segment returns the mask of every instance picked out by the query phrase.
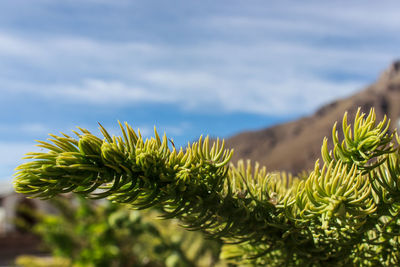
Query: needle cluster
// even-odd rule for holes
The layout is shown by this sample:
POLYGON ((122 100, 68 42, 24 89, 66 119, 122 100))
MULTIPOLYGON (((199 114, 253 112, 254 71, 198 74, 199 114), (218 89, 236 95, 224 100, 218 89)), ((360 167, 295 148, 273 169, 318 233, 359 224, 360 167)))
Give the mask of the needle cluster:
POLYGON ((80 129, 75 138, 64 134, 60 136, 52 135, 48 142, 37 141, 47 151, 27 154, 28 161, 19 166, 15 175, 15 190, 33 197, 50 198, 62 193, 72 192, 88 198, 106 198, 115 203, 126 204, 133 208, 142 209, 155 207, 161 210, 164 218, 179 218, 184 226, 192 230, 201 230, 211 237, 222 239, 225 243, 221 257, 237 263, 266 266, 394 266, 400 264, 400 174, 398 136, 389 130, 390 121, 385 118, 377 124, 373 108, 368 115, 357 111, 353 125, 348 124, 347 112, 343 118, 341 139, 335 124, 332 136, 332 144, 328 144, 328 139, 324 139, 321 151, 323 162, 316 162, 314 170, 305 177, 295 177, 290 174, 267 171, 265 167, 240 160, 235 166, 230 161, 233 151, 224 149, 224 142, 217 140, 213 142, 207 137, 178 150, 166 136, 160 137, 155 129, 154 137, 145 140, 127 124, 121 125, 121 137, 111 137, 101 125, 102 139, 84 129, 80 129))

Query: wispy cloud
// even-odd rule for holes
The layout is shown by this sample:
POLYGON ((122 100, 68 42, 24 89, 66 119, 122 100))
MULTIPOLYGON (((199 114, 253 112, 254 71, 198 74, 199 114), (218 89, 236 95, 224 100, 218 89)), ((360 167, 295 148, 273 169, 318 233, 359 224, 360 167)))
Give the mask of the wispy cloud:
POLYGON ((205 107, 226 112, 238 111, 265 114, 278 114, 303 113, 337 97, 347 95, 361 88, 364 84, 357 79, 341 81, 323 75, 339 68, 344 73, 362 73, 370 64, 385 65, 394 57, 390 52, 374 51, 365 56, 365 51, 350 51, 339 48, 313 46, 301 43, 289 43, 283 40, 270 41, 257 44, 233 44, 221 42, 212 42, 178 48, 167 45, 154 45, 142 43, 105 43, 94 40, 77 38, 49 38, 39 43, 28 38, 2 34, 0 37, 13 45, 12 51, 7 50, 8 45, 0 48, 5 58, 15 56, 34 61, 39 59, 44 62, 35 62, 46 72, 58 76, 60 71, 66 70, 67 76, 75 77, 70 81, 64 80, 59 82, 34 80, 24 81, 8 79, 3 81, 3 90, 24 93, 28 92, 62 102, 71 101, 102 105, 127 105, 134 103, 156 102, 178 104, 182 108, 188 110, 200 110, 205 107), (181 66, 181 61, 190 61, 190 68, 186 69, 181 66), (59 58, 66 58, 63 65, 59 66, 59 58), (158 62, 158 68, 150 67, 152 62, 158 62), (316 85, 321 97, 315 98, 316 85), (311 101, 298 102, 299 97, 311 101), (204 58, 209 59, 204 66, 204 58))
MULTIPOLYGON (((290 7, 282 3, 265 6, 253 6, 254 9, 248 8, 241 13, 212 16, 202 22, 206 27, 211 26, 216 30, 226 31, 233 28, 238 34, 242 30, 253 32, 263 30, 273 33, 291 33, 292 37, 298 38, 300 34, 310 34, 316 36, 325 36, 329 35, 338 36, 348 36, 357 37, 379 31, 383 33, 397 30, 397 26, 400 22, 398 14, 399 3, 396 1, 386 1, 382 2, 370 1, 354 1, 350 2, 339 1, 322 3, 318 1, 304 1, 300 2, 290 2, 290 7), (360 32, 359 30, 367 29, 370 31, 360 32), (255 12, 255 8, 260 12, 255 12), (249 10, 254 14, 249 14, 249 10), (253 15, 257 13, 260 15, 253 15)), ((268 38, 268 36, 258 36, 262 38, 268 38)))
POLYGON ((171 102, 174 100, 173 95, 163 94, 154 90, 150 90, 143 88, 128 85, 118 81, 107 81, 96 79, 88 79, 83 81, 83 83, 78 85, 54 85, 51 93, 47 96, 56 96, 65 97, 84 102, 99 104, 104 104, 123 105, 128 103, 147 102, 171 102))
POLYGON ((11 134, 17 132, 22 132, 25 134, 38 134, 49 133, 49 128, 48 126, 41 123, 33 122, 28 122, 26 123, 22 123, 18 124, 14 123, 10 123, 6 124, 7 123, 1 123, 0 126, 0 131, 1 131, 3 135, 11 134))
MULTIPOLYGON (((40 34, 36 36, 8 30, 0 31, 0 69, 9 71, 14 69, 29 68, 31 77, 24 78, 24 83, 13 74, 0 76, 3 90, 40 95, 61 102, 75 101, 98 105, 128 105, 134 103, 166 103, 175 104, 185 110, 200 111, 205 108, 225 112, 239 111, 264 114, 301 113, 307 112, 332 99, 353 93, 368 82, 400 52, 399 46, 392 46, 387 40, 393 39, 398 41, 396 33, 400 20, 394 7, 370 2, 367 6, 360 3, 346 3, 346 8, 329 3, 319 4, 315 0, 304 3, 291 3, 290 8, 282 4, 260 5, 256 8, 237 1, 233 4, 244 12, 201 14, 190 18, 182 15, 179 19, 187 22, 191 29, 199 32, 195 42, 188 41, 179 44, 165 39, 149 40, 100 39, 88 36, 65 34, 40 34), (213 38, 205 37, 205 32, 213 38), (364 80, 369 74, 370 80, 364 80)), ((69 0, 68 5, 74 6, 77 2, 69 0)), ((117 4, 112 8, 122 8, 117 4)), ((181 29, 183 34, 190 34, 181 29)))

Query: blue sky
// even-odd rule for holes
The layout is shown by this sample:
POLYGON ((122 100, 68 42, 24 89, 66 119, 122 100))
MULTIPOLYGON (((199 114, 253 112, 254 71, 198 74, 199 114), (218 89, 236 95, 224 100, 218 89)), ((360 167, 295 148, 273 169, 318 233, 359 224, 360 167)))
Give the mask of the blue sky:
POLYGON ((44 0, 15 0, 0 2, 0 181, 10 181, 13 170, 20 162, 23 154, 34 149, 34 139, 46 139, 48 133, 69 132, 77 125, 97 132, 97 121, 101 123, 113 133, 118 134, 117 120, 126 121, 149 136, 155 124, 161 132, 166 131, 180 146, 202 134, 227 137, 244 130, 261 128, 310 114, 318 107, 336 98, 351 95, 376 79, 379 74, 400 55, 400 1, 253 1, 221 0, 184 1, 66 0, 62 1, 44 0))

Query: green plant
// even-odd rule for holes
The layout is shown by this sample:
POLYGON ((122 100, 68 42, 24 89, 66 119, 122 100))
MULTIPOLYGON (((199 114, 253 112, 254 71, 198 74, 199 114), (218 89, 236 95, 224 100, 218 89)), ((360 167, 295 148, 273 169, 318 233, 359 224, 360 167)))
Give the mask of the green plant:
POLYGON ((104 141, 83 128, 75 140, 68 135, 58 136, 52 135, 51 143, 39 141, 41 147, 46 148, 48 152, 28 153, 27 158, 32 160, 18 167, 15 179, 15 190, 33 197, 50 198, 61 193, 72 192, 90 198, 106 198, 115 203, 126 203, 135 208, 143 209, 155 206, 162 210, 164 218, 178 218, 186 228, 200 230, 212 237, 225 240, 222 257, 244 264, 276 266, 392 266, 400 264, 400 219, 400 173, 398 139, 397 134, 389 132, 389 121, 376 122, 374 109, 367 116, 359 110, 352 126, 347 124, 347 114, 342 121, 343 137, 339 136, 334 124, 332 150, 328 149, 328 140, 324 140, 322 148, 322 168, 317 160, 314 170, 304 179, 276 172, 270 173, 258 165, 239 161, 236 166, 228 165, 233 151, 224 150, 224 142, 216 141, 211 145, 208 137, 188 145, 186 149, 177 151, 165 135, 161 139, 156 130, 154 138, 145 140, 127 124, 121 125, 122 137, 111 137, 101 125, 104 141))
POLYGON ((51 257, 49 258, 40 257, 36 256, 22 255, 23 256, 18 256, 18 257, 15 262, 17 266, 28 267, 70 267, 71 265, 70 261, 68 259, 51 257))
POLYGON ((200 233, 186 231, 177 225, 176 220, 157 220, 156 218, 160 213, 155 210, 141 212, 108 202, 96 202, 86 199, 69 196, 67 197, 58 197, 51 200, 52 204, 57 210, 57 214, 34 213, 38 223, 34 226, 34 232, 42 238, 44 244, 54 257, 41 260, 40 258, 24 257, 17 259, 17 264, 24 266, 40 265, 43 261, 42 266, 101 266, 110 267, 115 266, 174 267, 210 266, 210 264, 216 264, 220 247, 219 243, 212 240, 205 240, 200 233))

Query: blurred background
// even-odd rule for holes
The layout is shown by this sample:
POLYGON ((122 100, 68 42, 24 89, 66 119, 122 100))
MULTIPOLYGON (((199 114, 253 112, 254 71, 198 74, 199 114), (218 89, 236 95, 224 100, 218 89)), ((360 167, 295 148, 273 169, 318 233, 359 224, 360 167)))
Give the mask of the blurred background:
MULTIPOLYGON (((236 148, 235 160, 242 157, 255 159, 271 168, 296 172, 309 167, 318 155, 322 137, 329 134, 333 122, 347 110, 353 110, 357 107, 376 107, 380 115, 387 113, 392 117, 396 127, 400 110, 395 106, 400 97, 399 59, 400 51, 400 2, 396 1, 249 1, 230 0, 214 1, 188 1, 68 0, 62 1, 40 0, 0 1, 0 193, 3 206, 0 210, 0 228, 4 233, 17 230, 11 222, 23 197, 12 193, 12 174, 26 152, 37 150, 34 140, 45 140, 48 133, 70 132, 80 126, 98 134, 98 121, 115 136, 119 134, 117 120, 126 121, 145 136, 151 136, 154 126, 174 140, 175 146, 182 146, 203 134, 228 139, 228 146, 236 148)), ((43 204, 30 204, 38 209, 55 210, 43 208, 43 204)))

